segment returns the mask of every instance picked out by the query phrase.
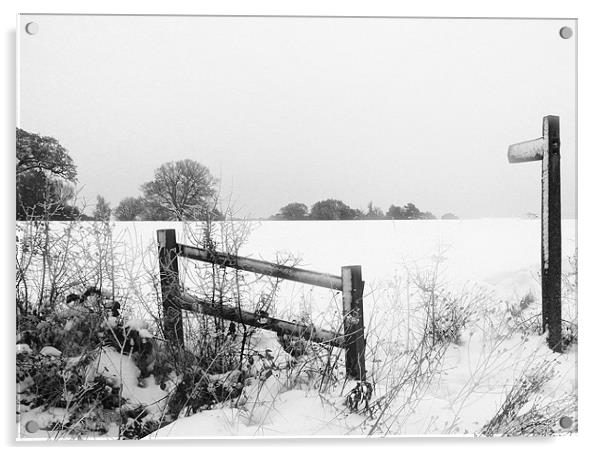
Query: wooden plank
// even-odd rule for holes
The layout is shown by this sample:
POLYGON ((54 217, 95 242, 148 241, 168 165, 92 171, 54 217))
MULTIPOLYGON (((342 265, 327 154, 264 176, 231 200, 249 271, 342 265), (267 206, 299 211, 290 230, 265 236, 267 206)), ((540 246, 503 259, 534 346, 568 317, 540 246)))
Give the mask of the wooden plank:
POLYGON ((183 309, 187 311, 195 312, 217 317, 255 327, 308 340, 314 342, 325 344, 341 348, 345 347, 345 336, 334 332, 325 330, 312 326, 282 320, 265 315, 255 313, 227 305, 219 306, 187 294, 182 294, 179 299, 179 306, 183 309))
POLYGON ((543 138, 539 138, 532 140, 526 141, 515 144, 509 146, 508 151, 508 159, 510 163, 517 163, 543 160, 544 150, 546 145, 543 138))
POLYGON ((212 263, 222 266, 287 280, 298 282, 340 291, 342 290, 342 279, 338 276, 320 273, 303 269, 280 265, 264 261, 243 257, 230 255, 225 253, 209 251, 209 250, 178 244, 178 254, 183 257, 195 260, 212 263))
POLYGON ((542 246, 541 251, 542 289, 542 323, 544 331, 548 330, 548 346, 556 352, 562 352, 561 313, 561 284, 562 280, 561 271, 562 254, 561 237, 560 148, 559 117, 555 116, 545 116, 543 123, 543 137, 545 144, 542 166, 542 246))
POLYGON ((360 381, 366 380, 365 357, 365 344, 363 310, 363 292, 364 282, 362 281, 361 266, 343 266, 342 271, 343 290, 342 294, 344 317, 344 329, 346 341, 346 369, 347 375, 360 381))
POLYGON ((179 293, 179 273, 177 255, 177 246, 175 230, 170 229, 166 230, 158 230, 157 235, 159 258, 160 278, 162 298, 163 314, 163 327, 165 339, 174 344, 182 346, 184 343, 182 320, 182 312, 177 300, 179 293))

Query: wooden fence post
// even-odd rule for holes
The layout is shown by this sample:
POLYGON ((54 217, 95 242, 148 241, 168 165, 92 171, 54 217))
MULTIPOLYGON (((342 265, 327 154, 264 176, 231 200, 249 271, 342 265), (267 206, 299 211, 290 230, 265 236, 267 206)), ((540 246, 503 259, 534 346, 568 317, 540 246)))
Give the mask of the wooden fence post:
POLYGON ((344 319, 344 331, 346 346, 346 354, 345 358, 346 370, 347 375, 355 379, 362 381, 366 379, 365 358, 365 345, 363 311, 363 291, 364 283, 362 279, 361 266, 344 266, 341 273, 342 281, 342 295, 344 319))
POLYGON ((183 336, 182 311, 178 298, 180 294, 179 285, 179 276, 176 233, 174 229, 157 230, 157 236, 159 255, 160 278, 163 309, 163 325, 164 335, 167 340, 175 345, 183 345, 184 340, 183 336))
POLYGON ((541 240, 542 313, 542 331, 548 331, 548 347, 557 352, 562 352, 561 313, 561 263, 562 259, 561 246, 560 144, 559 117, 550 115, 543 118, 543 134, 540 138, 511 145, 508 150, 508 158, 510 163, 519 163, 533 161, 542 161, 541 240))
POLYGON ((545 116, 543 123, 543 136, 545 143, 542 164, 542 267, 542 296, 543 330, 548 330, 548 343, 550 348, 557 352, 562 352, 561 313, 561 263, 562 259, 561 248, 561 206, 559 116, 545 116))

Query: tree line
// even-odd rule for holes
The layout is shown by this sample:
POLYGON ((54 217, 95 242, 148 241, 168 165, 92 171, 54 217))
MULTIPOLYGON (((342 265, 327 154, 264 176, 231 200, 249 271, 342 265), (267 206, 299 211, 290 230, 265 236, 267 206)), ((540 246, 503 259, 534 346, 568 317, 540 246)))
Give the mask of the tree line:
MULTIPOLYGON (((17 128, 16 137, 16 190, 17 220, 41 218, 52 220, 91 220, 106 221, 112 218, 121 221, 151 221, 225 219, 218 209, 218 181, 205 166, 196 161, 188 159, 165 163, 155 169, 153 178, 140 186, 140 195, 126 197, 113 209, 103 196, 97 195, 96 204, 91 217, 86 215, 76 202, 77 168, 69 153, 55 138, 42 136, 17 128)), ((412 202, 401 206, 391 205, 386 212, 370 203, 365 211, 353 208, 338 199, 326 199, 314 203, 310 208, 303 203, 293 202, 286 205, 270 218, 276 220, 380 220, 384 219, 407 220, 428 220, 436 218, 430 211, 422 212, 412 202)), ((457 219, 455 215, 447 213, 441 219, 457 219)))
MULTIPOLYGON (((366 211, 352 208, 340 200, 334 199, 327 199, 316 202, 309 208, 306 204, 298 202, 293 202, 288 204, 281 208, 277 214, 273 215, 270 219, 275 220, 383 220, 387 219, 400 220, 429 220, 438 218, 429 211, 422 212, 411 202, 401 206, 391 205, 386 213, 380 208, 376 207, 371 201, 368 205, 366 211)), ((457 219, 458 217, 450 213, 446 213, 441 219, 457 219)))
POLYGON ((193 160, 188 159, 165 163, 155 170, 153 178, 140 186, 141 195, 124 198, 113 210, 103 196, 98 194, 92 216, 86 215, 77 202, 77 167, 67 151, 54 137, 42 136, 17 128, 16 135, 16 220, 25 220, 41 218, 51 220, 90 220, 105 221, 112 217, 122 221, 192 220, 205 219, 210 216, 214 219, 223 218, 217 207, 217 179, 212 176, 208 168, 193 160))

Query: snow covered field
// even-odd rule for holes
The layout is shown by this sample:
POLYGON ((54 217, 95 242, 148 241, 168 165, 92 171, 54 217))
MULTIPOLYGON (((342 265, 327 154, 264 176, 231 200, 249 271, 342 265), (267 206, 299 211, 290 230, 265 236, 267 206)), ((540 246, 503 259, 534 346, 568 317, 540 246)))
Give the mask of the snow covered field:
MULTIPOLYGON (((245 385, 242 402, 225 403, 169 424, 146 438, 249 436, 356 435, 480 434, 496 414, 501 422, 532 422, 535 415, 551 416, 555 433, 563 431, 557 420, 568 409, 573 411, 569 417, 576 422, 576 343, 563 355, 553 354, 546 346, 545 335, 522 330, 513 318, 536 321, 540 306, 538 277, 540 248, 540 220, 485 219, 481 220, 289 222, 234 222, 224 232, 247 232, 238 254, 271 261, 292 255, 298 267, 338 275, 342 265, 361 265, 365 282, 364 305, 367 334, 367 360, 368 380, 374 383, 374 415, 350 412, 345 406, 345 396, 354 385, 341 380, 331 388, 319 390, 311 381, 291 381, 286 369, 245 385), (420 342, 424 331, 425 294, 418 284, 423 277, 436 278, 438 293, 469 309, 470 317, 457 340, 421 358, 424 343, 420 342), (533 386, 532 394, 505 407, 517 384, 526 390, 533 386)), ((157 267, 154 240, 158 229, 176 228, 179 243, 195 244, 189 225, 184 231, 179 223, 116 223, 113 228, 114 246, 121 265, 131 269, 137 264, 136 272, 121 284, 131 290, 133 278, 157 267)), ((293 319, 307 313, 315 324, 334 329, 340 325, 340 298, 331 292, 299 284, 282 283, 270 313, 293 319)), ((563 220, 563 272, 569 272, 576 249, 574 220, 563 220)), ((290 359, 272 333, 259 331, 254 336, 255 344, 272 351, 276 363, 286 366, 290 359)), ((182 262, 185 287, 194 293, 201 265, 182 262)), ((563 317, 576 322, 576 301, 572 295, 565 301, 563 317)), ((127 299, 134 304, 136 296, 152 291, 143 282, 127 299)), ((249 306, 253 308, 262 291, 249 286, 249 306)), ((22 430, 23 437, 47 437, 43 431, 28 435, 22 430)), ((532 434, 536 431, 525 425, 524 434, 532 434)), ((144 310, 136 307, 136 315, 144 318, 144 310)))
MULTIPOLYGON (((525 285, 526 275, 538 272, 540 256, 540 221, 516 219, 480 219, 476 220, 382 221, 286 221, 256 221, 244 222, 248 236, 240 250, 240 255, 273 261, 279 253, 289 253, 299 260, 299 267, 339 275, 341 265, 362 265, 364 281, 375 285, 404 271, 406 267, 431 261, 436 254, 442 256, 444 272, 449 281, 457 283, 474 282, 486 283, 507 291, 525 285)), ((114 233, 128 251, 137 251, 155 240, 157 229, 176 229, 179 242, 186 243, 181 224, 172 222, 115 222, 114 233)), ((563 257, 574 256, 576 247, 575 220, 563 220, 563 257)), ((235 226, 243 222, 233 222, 235 226)))
MULTIPOLYGON (((538 278, 540 267, 540 221, 516 219, 478 219, 474 220, 384 221, 290 221, 234 222, 228 231, 245 231, 245 240, 240 247, 239 255, 275 262, 279 258, 292 256, 297 267, 339 275, 343 265, 361 265, 367 300, 381 300, 378 294, 396 280, 406 280, 408 272, 432 268, 434 264, 438 264, 439 280, 448 287, 456 288, 477 285, 492 289, 499 298, 520 298, 530 290, 537 296, 540 292, 538 278)), ((153 249, 149 254, 147 248, 155 239, 157 229, 176 229, 178 242, 198 244, 203 226, 188 226, 185 230, 180 223, 164 222, 116 222, 114 229, 114 238, 119 239, 120 248, 130 261, 139 261, 143 257, 149 268, 157 267, 153 249), (186 239, 187 235, 198 240, 186 239)), ((298 311, 301 304, 310 300, 318 312, 332 293, 300 284, 285 282, 280 285, 279 297, 282 302, 276 309, 281 314, 298 311)), ((563 270, 571 268, 568 259, 576 255, 575 220, 563 220, 563 270)), ((193 270, 186 284, 194 292, 194 269, 205 265, 191 261, 184 261, 180 267, 193 270)))

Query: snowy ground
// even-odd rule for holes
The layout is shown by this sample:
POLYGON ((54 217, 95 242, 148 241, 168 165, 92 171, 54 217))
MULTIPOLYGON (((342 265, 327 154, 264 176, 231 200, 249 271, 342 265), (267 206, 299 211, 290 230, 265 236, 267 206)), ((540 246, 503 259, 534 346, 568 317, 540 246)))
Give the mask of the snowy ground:
MULTIPOLYGON (((452 348, 445 357, 443 365, 444 376, 436 381, 421 398, 412 412, 405 413, 406 397, 402 392, 391 404, 391 414, 399 418, 392 419, 386 432, 376 432, 374 436, 439 434, 472 436, 487 423, 503 403, 503 398, 517 377, 530 368, 547 361, 556 363, 557 374, 540 395, 551 401, 576 391, 575 365, 576 359, 574 350, 561 357, 549 353, 542 338, 535 338, 525 345, 518 339, 501 344, 493 354, 498 358, 492 359, 482 347, 479 340, 474 339, 466 346, 452 348)), ((190 417, 182 418, 150 435, 145 439, 164 438, 193 438, 235 436, 267 436, 272 437, 334 435, 368 435, 375 421, 362 414, 351 413, 345 407, 342 396, 350 387, 336 393, 320 394, 314 390, 296 389, 288 390, 276 382, 265 385, 264 393, 256 396, 252 406, 244 409, 227 408, 201 412, 190 417)), ((527 412, 529 403, 522 412, 527 412)))
MULTIPOLYGON (((345 409, 344 396, 354 384, 346 383, 320 393, 308 384, 296 383, 276 374, 261 382, 245 386, 246 402, 235 407, 230 404, 175 421, 146 438, 245 436, 360 435, 475 434, 492 418, 517 380, 545 365, 553 365, 553 375, 536 397, 524 406, 519 415, 527 413, 535 406, 543 406, 576 394, 576 345, 562 356, 549 352, 543 335, 514 333, 505 326, 509 304, 515 304, 530 291, 536 300, 528 311, 537 314, 539 302, 540 221, 536 220, 487 219, 447 221, 259 222, 239 223, 226 229, 249 232, 238 254, 270 261, 292 255, 299 267, 338 275, 342 265, 361 265, 365 282, 365 317, 368 333, 367 363, 369 378, 375 385, 375 399, 382 397, 387 409, 379 409, 381 419, 345 409), (478 302, 474 318, 463 332, 459 343, 450 345, 433 363, 432 368, 420 373, 421 387, 398 387, 399 379, 411 368, 412 354, 419 348, 417 337, 422 327, 420 294, 408 278, 434 268, 438 270, 437 280, 451 293, 470 295, 478 302)), ((295 317, 303 313, 311 314, 312 320, 327 328, 339 327, 340 299, 335 293, 289 282, 281 287, 271 312, 282 317, 295 317)), ((178 223, 115 223, 113 235, 123 263, 137 264, 137 274, 156 268, 154 239, 157 229, 176 228, 180 243, 195 243, 178 223)), ((570 269, 568 258, 576 254, 574 220, 563 220, 563 269, 570 269)), ((134 372, 129 374, 133 399, 150 403, 160 400, 162 391, 152 385, 138 393, 134 372)), ((186 286, 194 292, 200 265, 181 262, 186 286)), ((256 342, 270 348, 276 356, 286 356, 272 334, 256 334, 256 342)), ((576 305, 566 305, 564 315, 576 316, 576 305)), ((248 296, 251 301, 261 293, 251 290, 248 296)), ((150 292, 141 283, 136 293, 150 292)))

